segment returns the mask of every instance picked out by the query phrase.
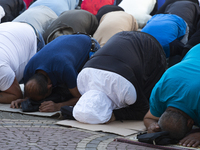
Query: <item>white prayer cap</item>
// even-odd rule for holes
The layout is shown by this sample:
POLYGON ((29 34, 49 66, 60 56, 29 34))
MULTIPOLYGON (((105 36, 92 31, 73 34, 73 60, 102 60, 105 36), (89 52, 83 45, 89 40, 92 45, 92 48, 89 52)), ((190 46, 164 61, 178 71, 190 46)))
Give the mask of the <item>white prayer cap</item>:
POLYGON ((105 123, 111 119, 113 109, 112 106, 112 101, 108 98, 106 94, 100 91, 94 90, 89 90, 89 91, 83 94, 76 104, 73 109, 73 116, 77 121, 90 124, 96 124, 105 123))
POLYGON ((2 6, 0 4, 0 21, 1 23, 1 19, 5 16, 5 12, 2 6))

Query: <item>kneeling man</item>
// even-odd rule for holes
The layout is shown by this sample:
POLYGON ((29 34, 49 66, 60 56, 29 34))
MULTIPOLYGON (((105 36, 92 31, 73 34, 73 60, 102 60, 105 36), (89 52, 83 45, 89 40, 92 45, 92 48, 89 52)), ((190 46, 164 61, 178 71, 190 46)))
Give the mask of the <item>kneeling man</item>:
POLYGON ((176 139, 181 140, 180 143, 181 145, 191 147, 197 147, 200 143, 200 132, 188 134, 191 130, 193 125, 200 126, 200 96, 199 92, 200 86, 200 78, 199 80, 200 72, 200 58, 199 60, 200 53, 199 48, 200 50, 200 44, 198 44, 189 51, 186 55, 181 62, 173 66, 166 71, 158 82, 153 89, 150 98, 150 109, 144 118, 144 122, 147 129, 149 133, 153 132, 164 131, 169 131, 170 137, 176 139))
POLYGON ((143 32, 133 31, 124 31, 118 33, 111 37, 105 45, 94 54, 89 61, 88 60, 79 74, 77 80, 77 86, 80 93, 82 95, 74 107, 72 112, 75 119, 81 122, 95 124, 104 123, 115 120, 142 120, 149 108, 149 102, 148 100, 152 89, 164 72, 166 68, 166 59, 164 51, 158 41, 152 36, 143 32))

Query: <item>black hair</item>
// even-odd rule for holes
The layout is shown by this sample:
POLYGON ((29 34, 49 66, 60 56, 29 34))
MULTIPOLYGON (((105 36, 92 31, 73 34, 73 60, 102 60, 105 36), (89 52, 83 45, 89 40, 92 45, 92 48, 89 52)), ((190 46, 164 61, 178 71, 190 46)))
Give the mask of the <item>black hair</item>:
POLYGON ((48 92, 48 87, 47 89, 48 83, 48 79, 44 74, 40 73, 37 73, 35 74, 29 79, 27 83, 32 80, 34 80, 36 84, 36 86, 32 87, 28 87, 27 88, 26 83, 24 88, 25 94, 26 97, 30 97, 30 99, 33 95, 36 96, 43 96, 47 94, 48 92))

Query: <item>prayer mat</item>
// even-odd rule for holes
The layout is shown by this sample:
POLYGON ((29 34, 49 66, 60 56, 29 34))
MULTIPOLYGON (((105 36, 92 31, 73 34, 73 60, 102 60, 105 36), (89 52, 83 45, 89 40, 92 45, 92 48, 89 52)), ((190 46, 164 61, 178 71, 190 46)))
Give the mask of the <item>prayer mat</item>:
POLYGON ((10 104, 0 104, 0 111, 12 112, 15 113, 13 112, 20 113, 28 115, 40 116, 43 117, 41 116, 46 117, 51 117, 56 115, 60 115, 60 111, 54 112, 23 112, 22 109, 19 108, 19 109, 14 108, 16 109, 10 108, 10 104))
MULTIPOLYGON (((31 115, 45 117, 52 117, 58 115, 60 116, 61 112, 60 111, 54 112, 38 112, 40 111, 36 112, 23 112, 22 109, 18 108, 20 109, 16 109, 10 108, 10 104, 1 104, 0 102, 0 111, 11 112, 16 113, 14 112, 28 115, 31 115)), ((23 95, 24 93, 24 84, 20 84, 20 88, 21 88, 23 95)))
POLYGON ((125 143, 127 143, 135 145, 143 146, 157 149, 166 150, 195 150, 193 149, 197 150, 200 150, 200 146, 199 148, 185 147, 178 145, 170 145, 164 146, 160 145, 156 145, 140 142, 137 140, 137 135, 135 135, 125 138, 116 138, 114 141, 125 143))

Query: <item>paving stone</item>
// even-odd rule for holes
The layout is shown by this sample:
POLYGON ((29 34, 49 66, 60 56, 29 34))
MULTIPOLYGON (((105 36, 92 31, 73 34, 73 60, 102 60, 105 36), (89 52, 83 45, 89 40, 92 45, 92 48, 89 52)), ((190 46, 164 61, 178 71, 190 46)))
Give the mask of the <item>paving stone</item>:
POLYGON ((107 149, 112 149, 112 148, 116 149, 116 146, 114 145, 112 146, 107 146, 107 149))
POLYGON ((89 148, 91 147, 95 148, 99 145, 98 144, 90 143, 85 146, 89 148))
POLYGON ((76 150, 85 150, 85 148, 78 148, 77 146, 76 150))
POLYGON ((42 150, 48 150, 50 149, 46 147, 42 147, 42 150))
MULTIPOLYGON (((107 150, 116 150, 116 148, 106 147, 107 150)), ((98 148, 97 148, 99 150, 103 150, 98 148)))
MULTIPOLYGON (((96 148, 85 148, 85 150, 96 150, 96 148)), ((105 149, 104 148, 104 150, 105 150, 105 149)))
POLYGON ((104 137, 99 137, 95 139, 101 141, 108 139, 106 136, 104 137))
POLYGON ((99 142, 101 141, 94 139, 96 140, 93 140, 89 143, 97 144, 101 143, 99 142))
MULTIPOLYGON (((104 150, 107 149, 106 147, 97 147, 97 150, 104 150)), ((108 149, 109 150, 109 149, 108 149)), ((116 149, 115 149, 116 150, 116 149)))
POLYGON ((95 150, 95 149, 102 150, 108 149, 109 150, 118 150, 122 149, 135 150, 136 147, 139 150, 145 149, 150 150, 146 147, 113 141, 116 137, 122 137, 115 134, 104 133, 86 130, 76 128, 60 126, 55 124, 58 120, 58 118, 53 118, 33 116, 21 114, 0 111, 0 150, 4 150, 8 149, 15 150, 16 148, 24 150, 52 150, 95 150))

